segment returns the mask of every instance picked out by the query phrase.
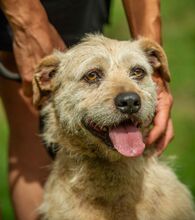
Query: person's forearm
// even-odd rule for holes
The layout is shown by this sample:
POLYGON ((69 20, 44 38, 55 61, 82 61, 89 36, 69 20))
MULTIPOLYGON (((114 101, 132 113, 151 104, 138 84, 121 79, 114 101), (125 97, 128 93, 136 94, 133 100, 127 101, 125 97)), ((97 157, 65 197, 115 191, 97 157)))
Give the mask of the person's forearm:
POLYGON ((158 42, 158 43, 162 43, 161 40, 161 29, 160 8, 160 0, 123 0, 124 7, 126 14, 130 30, 133 38, 138 38, 136 37, 142 36, 147 37, 158 42))
POLYGON ((48 22, 48 19, 45 11, 39 0, 0 0, 0 6, 7 18, 13 30, 18 29, 24 29, 30 26, 40 26, 38 25, 45 23, 43 22, 48 22))

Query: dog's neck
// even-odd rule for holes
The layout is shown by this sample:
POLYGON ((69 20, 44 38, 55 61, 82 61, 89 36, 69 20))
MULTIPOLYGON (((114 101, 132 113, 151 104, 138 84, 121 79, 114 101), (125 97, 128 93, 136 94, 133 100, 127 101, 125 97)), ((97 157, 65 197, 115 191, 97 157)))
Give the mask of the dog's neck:
POLYGON ((57 166, 58 175, 65 176, 65 184, 69 185, 72 192, 82 200, 89 200, 90 204, 95 203, 93 204, 99 205, 115 203, 119 200, 123 199, 128 201, 128 203, 135 204, 139 201, 142 193, 143 169, 144 159, 140 157, 141 158, 133 159, 123 158, 117 161, 112 162, 108 160, 97 157, 77 156, 72 155, 68 154, 64 147, 58 153, 54 168, 57 166))

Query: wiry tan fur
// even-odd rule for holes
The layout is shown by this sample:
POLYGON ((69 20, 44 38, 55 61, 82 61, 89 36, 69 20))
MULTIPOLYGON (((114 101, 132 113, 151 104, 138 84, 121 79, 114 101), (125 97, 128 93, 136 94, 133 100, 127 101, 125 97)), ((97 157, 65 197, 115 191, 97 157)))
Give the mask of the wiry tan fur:
POLYGON ((44 118, 45 127, 42 136, 46 143, 56 143, 60 146, 45 188, 44 200, 40 210, 44 220, 195 220, 191 195, 187 188, 180 182, 168 166, 160 162, 155 156, 149 157, 145 154, 137 158, 129 158, 123 156, 103 143, 100 139, 92 135, 83 125, 82 120, 90 118, 100 126, 114 126, 130 116, 120 113, 116 108, 113 100, 119 93, 133 91, 140 95, 142 104, 141 108, 136 115, 142 123, 142 133, 150 125, 154 115, 156 100, 156 87, 151 78, 155 68, 159 68, 163 77, 168 81, 169 75, 166 57, 162 49, 153 42, 143 39, 132 42, 126 41, 122 42, 105 38, 101 36, 89 36, 80 44, 74 47, 65 53, 55 52, 50 58, 45 58, 38 68, 34 81, 34 101, 37 106, 42 106, 41 114, 44 118), (104 74, 102 81, 98 84, 89 84, 83 79, 83 75, 88 71, 95 68, 101 69, 104 74), (135 65, 139 65, 145 68, 147 74, 141 81, 136 81, 130 75, 130 69, 135 65))

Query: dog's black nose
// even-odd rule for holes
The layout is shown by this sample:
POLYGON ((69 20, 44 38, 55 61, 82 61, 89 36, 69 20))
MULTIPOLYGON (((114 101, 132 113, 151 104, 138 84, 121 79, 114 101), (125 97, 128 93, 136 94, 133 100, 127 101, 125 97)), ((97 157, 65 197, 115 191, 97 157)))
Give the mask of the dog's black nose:
POLYGON ((128 92, 126 93, 122 93, 118 95, 115 99, 115 104, 117 109, 118 109, 123 113, 131 114, 134 113, 138 112, 141 106, 141 100, 139 95, 133 92, 128 92))

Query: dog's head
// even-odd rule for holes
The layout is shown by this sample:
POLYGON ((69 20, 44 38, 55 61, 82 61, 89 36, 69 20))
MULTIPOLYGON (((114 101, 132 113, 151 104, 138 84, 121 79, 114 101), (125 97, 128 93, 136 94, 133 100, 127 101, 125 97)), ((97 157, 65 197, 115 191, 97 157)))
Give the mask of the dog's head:
POLYGON ((38 67, 34 79, 34 102, 36 106, 44 105, 42 112, 48 116, 44 123, 46 127, 45 132, 50 132, 45 137, 53 136, 63 138, 63 136, 71 140, 72 145, 77 145, 78 148, 84 147, 85 151, 99 151, 106 155, 121 155, 133 157, 141 155, 143 153, 145 146, 142 135, 144 129, 150 125, 154 116, 156 101, 156 89, 155 84, 152 79, 152 74, 157 70, 167 82, 169 79, 169 74, 166 56, 161 47, 156 43, 144 38, 133 42, 127 41, 118 41, 109 39, 102 36, 89 36, 80 43, 65 53, 56 52, 52 55, 44 58, 38 67), (61 133, 58 136, 57 132, 61 133))

